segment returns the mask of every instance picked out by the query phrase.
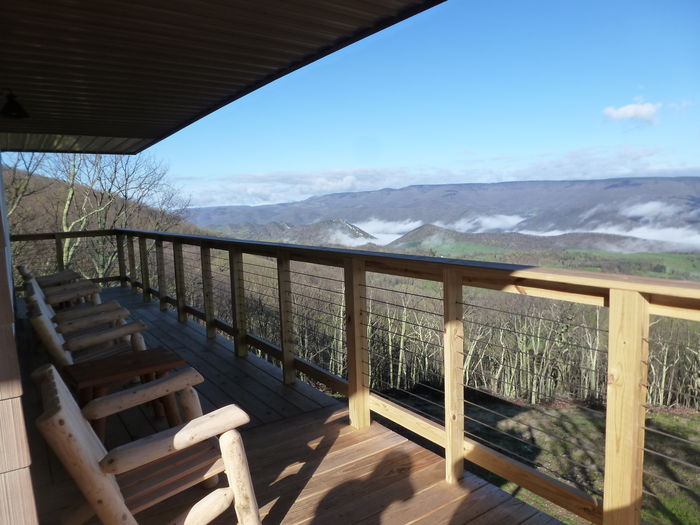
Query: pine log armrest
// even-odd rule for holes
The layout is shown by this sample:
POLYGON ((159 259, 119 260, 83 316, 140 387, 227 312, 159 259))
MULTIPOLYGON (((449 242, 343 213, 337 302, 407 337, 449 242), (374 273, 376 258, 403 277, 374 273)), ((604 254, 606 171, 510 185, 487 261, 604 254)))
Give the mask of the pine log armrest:
POLYGON ((83 283, 81 287, 64 290, 56 290, 51 293, 45 293, 45 301, 52 306, 75 301, 80 299, 91 298, 100 292, 101 288, 96 284, 91 282, 83 283))
POLYGON ((203 382, 204 378, 194 368, 188 367, 184 369, 147 383, 113 393, 93 400, 82 408, 83 417, 90 420, 104 418, 128 409, 189 388, 203 382))
POLYGON ((147 330, 146 325, 140 321, 135 321, 113 328, 109 328, 79 336, 67 341, 64 345, 65 350, 72 352, 83 350, 87 348, 109 342, 134 334, 147 330))
POLYGON ((82 275, 72 269, 67 269, 57 272, 34 277, 34 272, 30 271, 25 265, 18 265, 17 269, 25 281, 35 277, 38 284, 42 287, 48 287, 67 283, 82 279, 82 275))
POLYGON ((82 305, 73 309, 60 311, 53 316, 52 321, 59 323, 59 324, 86 316, 94 315, 99 313, 119 309, 123 307, 115 300, 97 305, 82 305))
POLYGON ((92 286, 100 286, 95 283, 89 280, 85 279, 81 279, 77 281, 73 281, 66 283, 58 285, 46 286, 42 286, 37 279, 37 283, 41 287, 44 294, 53 295, 62 293, 67 291, 79 289, 84 288, 88 288, 92 286))
POLYGON ((49 287, 77 281, 83 278, 81 274, 73 270, 68 269, 51 274, 36 277, 38 284, 43 287, 49 287))
POLYGON ((249 416, 241 409, 235 405, 228 405, 176 427, 151 435, 112 449, 100 462, 100 466, 103 472, 111 474, 120 474, 165 457, 171 454, 225 433, 249 422, 249 416))
MULTIPOLYGON (((174 352, 160 347, 137 352, 128 352, 103 358, 90 360, 63 367, 62 373, 66 381, 77 393, 80 404, 87 405, 96 397, 106 396, 116 385, 122 386, 128 381, 135 377, 140 377, 142 381, 148 382, 154 378, 159 378, 177 368, 185 366, 187 363, 174 352)), ((169 394, 160 398, 154 409, 158 414, 161 404, 170 427, 174 427, 182 423, 174 394, 169 394)), ((96 433, 103 441, 106 437, 106 424, 104 418, 91 419, 96 433)))
POLYGON ((115 323, 127 318, 130 314, 129 310, 122 308, 108 310, 84 316, 71 320, 57 323, 57 332, 66 334, 94 327, 103 326, 108 323, 115 323))

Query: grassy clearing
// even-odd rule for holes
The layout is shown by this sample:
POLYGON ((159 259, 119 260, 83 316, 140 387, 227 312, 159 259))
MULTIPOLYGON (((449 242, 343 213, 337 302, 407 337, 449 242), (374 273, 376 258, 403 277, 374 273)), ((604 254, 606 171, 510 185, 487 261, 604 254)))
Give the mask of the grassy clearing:
MULTIPOLYGON (((602 494, 604 470, 605 413, 572 404, 540 405, 536 406, 486 399, 470 400, 467 392, 465 430, 467 435, 536 468, 546 474, 557 478, 594 495, 602 494)), ((646 448, 655 453, 647 452, 645 456, 644 489, 655 496, 644 495, 642 516, 645 522, 656 524, 700 524, 700 467, 696 466, 700 464, 700 413, 688 411, 656 410, 649 412, 646 422, 646 448)), ((476 466, 469 469, 526 502, 569 524, 584 524, 585 520, 516 485, 476 466)), ((424 402, 396 391, 390 391, 388 395, 440 421, 444 416, 440 408, 431 402, 424 402)), ((429 391, 419 391, 421 397, 428 399, 429 391)), ((434 402, 440 401, 433 391, 434 402)))
MULTIPOLYGON (((626 274, 653 277, 696 280, 700 279, 700 256, 696 253, 618 253, 599 250, 524 251, 513 250, 487 245, 463 242, 447 241, 430 247, 428 255, 483 261, 542 266, 570 269, 626 274)), ((425 246, 415 243, 402 246, 402 250, 415 250, 417 254, 425 252, 425 246)))

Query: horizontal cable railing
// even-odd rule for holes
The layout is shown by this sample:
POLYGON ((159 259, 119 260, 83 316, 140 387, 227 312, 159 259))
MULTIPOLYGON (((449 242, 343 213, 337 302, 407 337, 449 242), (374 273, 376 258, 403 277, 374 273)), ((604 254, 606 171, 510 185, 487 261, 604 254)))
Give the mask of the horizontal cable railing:
POLYGON ((458 481, 466 460, 595 523, 637 523, 640 519, 682 521, 685 516, 698 516, 700 496, 700 428, 700 285, 695 283, 489 263, 297 246, 135 230, 110 231, 20 235, 12 237, 15 259, 41 274, 69 266, 103 282, 122 282, 142 291, 145 300, 158 299, 162 309, 173 307, 183 323, 188 317, 206 325, 209 338, 219 332, 232 339, 238 357, 252 350, 282 367, 285 383, 293 383, 296 376, 348 397, 352 425, 366 427, 373 412, 445 448, 447 481, 458 481))

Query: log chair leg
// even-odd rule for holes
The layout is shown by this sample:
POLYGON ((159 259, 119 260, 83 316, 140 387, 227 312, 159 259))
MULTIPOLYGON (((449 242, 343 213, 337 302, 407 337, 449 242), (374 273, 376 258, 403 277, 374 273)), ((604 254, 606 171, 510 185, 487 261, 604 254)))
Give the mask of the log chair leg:
MULTIPOLYGON (((172 427, 179 425, 182 423, 176 399, 174 393, 172 393, 160 398, 160 402, 162 403, 169 426, 172 427)), ((156 373, 156 378, 159 378, 165 375, 165 371, 156 373)))
POLYGON ((222 456, 229 485, 234 492, 234 506, 238 520, 241 525, 260 525, 259 511, 255 495, 241 436, 236 430, 229 430, 219 437, 222 456))
MULTIPOLYGON (((192 387, 187 387, 187 388, 179 392, 179 397, 183 415, 185 421, 190 421, 199 417, 203 414, 197 391, 192 387)), ((207 489, 211 489, 219 485, 219 476, 215 475, 203 481, 200 485, 207 489)))
MULTIPOLYGON (((106 418, 100 418, 92 421, 92 426, 95 432, 95 433, 103 444, 105 443, 106 433, 106 418)), ((107 395, 109 388, 108 386, 102 386, 98 387, 95 387, 94 392, 95 398, 98 398, 107 395)))

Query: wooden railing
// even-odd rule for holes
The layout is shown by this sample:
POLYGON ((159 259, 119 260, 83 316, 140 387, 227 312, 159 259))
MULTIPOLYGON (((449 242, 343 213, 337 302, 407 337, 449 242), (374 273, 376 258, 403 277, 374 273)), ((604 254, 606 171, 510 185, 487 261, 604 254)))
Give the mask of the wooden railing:
POLYGON ((145 301, 157 297, 162 309, 175 308, 182 323, 190 316, 204 323, 211 338, 219 331, 233 338, 237 355, 243 357, 251 346, 280 361, 285 383, 292 383, 298 371, 348 397, 351 424, 359 429, 369 425, 371 413, 379 414, 445 449, 447 481, 456 482, 462 477, 465 459, 515 483, 592 522, 610 524, 639 523, 641 506, 648 346, 650 314, 700 322, 700 283, 688 282, 427 257, 298 246, 136 230, 113 230, 75 233, 16 235, 11 240, 16 243, 55 240, 57 268, 63 268, 62 239, 69 237, 114 236, 117 254, 114 274, 99 279, 104 282, 117 281, 141 291, 145 301), (472 287, 607 308, 609 312, 604 486, 602 502, 586 493, 464 435, 464 384, 463 363, 464 331, 462 305, 463 287, 472 287), (368 384, 369 369, 366 298, 363 292, 368 272, 441 282, 444 317, 444 423, 438 423, 371 391, 368 384), (343 270, 348 379, 342 378, 295 354, 289 269, 291 262, 313 263, 343 270), (270 343, 248 329, 244 292, 243 255, 269 257, 276 261, 279 298, 281 345, 270 343), (214 315, 211 250, 220 250, 228 253, 231 319, 221 319, 214 315), (199 251, 203 309, 187 303, 188 280, 183 259, 183 247, 196 247, 199 251), (175 296, 165 294, 166 255, 173 258, 175 296), (149 254, 155 251, 155 268, 149 262, 149 254), (164 251, 164 242, 172 247, 164 251))

